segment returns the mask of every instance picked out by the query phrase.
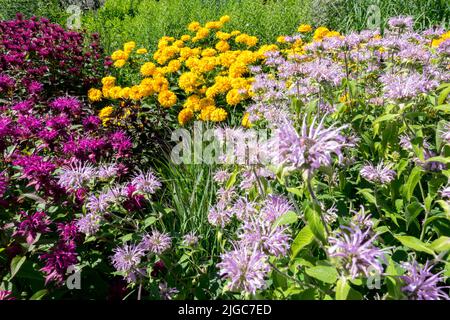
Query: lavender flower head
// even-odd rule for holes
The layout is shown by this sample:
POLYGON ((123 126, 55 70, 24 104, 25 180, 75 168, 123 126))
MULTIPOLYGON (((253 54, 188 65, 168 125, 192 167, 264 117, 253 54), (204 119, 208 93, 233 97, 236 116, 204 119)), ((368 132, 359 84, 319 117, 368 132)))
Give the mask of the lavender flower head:
POLYGON ((139 278, 137 277, 144 275, 145 273, 144 269, 140 268, 139 265, 141 263, 141 259, 145 256, 145 250, 139 245, 125 245, 121 247, 114 249, 114 254, 112 257, 112 263, 115 269, 120 272, 124 273, 124 277, 129 283, 134 282, 139 278))
POLYGON ((401 277, 405 285, 402 287, 402 291, 406 294, 409 299, 414 300, 450 300, 449 294, 443 290, 450 287, 439 286, 439 283, 444 283, 445 279, 441 272, 434 274, 430 271, 433 269, 434 265, 427 261, 423 267, 420 267, 416 260, 412 262, 403 264, 406 270, 406 274, 401 277))
POLYGON ((269 195, 265 201, 260 213, 263 218, 268 221, 273 222, 283 215, 287 213, 288 211, 292 210, 292 206, 286 198, 282 196, 278 195, 269 195))
POLYGON ((137 175, 135 176, 131 182, 131 183, 136 189, 136 190, 146 194, 152 194, 156 192, 161 186, 161 183, 151 171, 149 171, 145 173, 141 172, 137 175))
POLYGON ((328 252, 331 257, 337 258, 343 269, 346 270, 353 279, 362 275, 369 276, 371 271, 374 270, 378 273, 383 273, 383 267, 380 260, 384 258, 384 251, 374 246, 373 243, 377 236, 377 235, 372 236, 369 234, 373 231, 370 229, 363 231, 359 228, 355 227, 352 228, 341 226, 341 232, 339 232, 333 237, 329 237, 329 242, 332 246, 328 248, 328 252))
POLYGON ((159 285, 159 291, 160 295, 163 300, 172 300, 173 296, 180 292, 175 288, 169 288, 166 282, 161 282, 159 285))
POLYGON ((212 225, 218 227, 224 228, 231 220, 233 212, 231 211, 227 208, 225 203, 221 201, 219 201, 216 205, 211 208, 210 209, 208 215, 208 222, 212 225))
POLYGON ((94 212, 89 212, 77 221, 76 224, 78 231, 87 235, 87 236, 94 235, 97 233, 100 227, 101 221, 102 223, 103 218, 102 216, 94 212))
POLYGON ((255 247, 251 248, 239 244, 235 245, 234 249, 221 255, 221 262, 216 265, 220 270, 219 275, 226 278, 228 281, 228 288, 232 291, 242 291, 240 292, 255 294, 257 290, 265 287, 265 278, 270 269, 267 256, 255 247))
POLYGON ((325 128, 323 124, 325 118, 322 119, 316 127, 316 118, 310 126, 307 125, 305 116, 299 135, 290 122, 286 122, 284 126, 276 130, 275 135, 270 141, 269 147, 272 151, 272 162, 283 167, 288 170, 302 169, 315 170, 322 166, 328 166, 332 164, 332 154, 337 154, 340 163, 343 159, 342 148, 350 145, 345 137, 341 135, 341 131, 347 126, 338 127, 332 126, 325 128))
POLYGON ((75 191, 82 188, 84 185, 96 176, 96 172, 92 165, 88 163, 84 163, 77 161, 67 166, 63 166, 58 176, 58 184, 67 190, 71 190, 75 191))
POLYGON ((162 253, 171 247, 172 241, 171 237, 167 234, 166 233, 162 233, 156 230, 154 230, 151 235, 145 235, 140 245, 143 250, 149 251, 156 254, 160 254, 162 253))
POLYGON ((384 184, 382 185, 388 184, 395 179, 396 173, 395 171, 390 169, 391 165, 384 165, 382 161, 376 166, 370 164, 366 165, 361 169, 360 174, 363 178, 370 182, 384 184))
POLYGON ((192 247, 196 246, 198 244, 199 238, 194 232, 191 232, 183 236, 182 244, 185 246, 192 247))

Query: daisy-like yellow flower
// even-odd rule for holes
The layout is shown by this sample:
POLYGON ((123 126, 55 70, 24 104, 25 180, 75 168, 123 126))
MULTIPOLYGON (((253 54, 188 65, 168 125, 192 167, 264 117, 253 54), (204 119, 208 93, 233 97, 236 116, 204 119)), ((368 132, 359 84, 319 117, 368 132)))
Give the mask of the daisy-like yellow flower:
POLYGON ((116 81, 116 78, 112 76, 109 76, 105 77, 101 80, 102 84, 105 88, 110 88, 114 86, 116 81))
POLYGON ((126 61, 127 60, 120 59, 118 60, 116 60, 113 65, 115 66, 113 67, 120 68, 121 68, 125 65, 126 61))
POLYGON ((130 99, 136 101, 141 100, 143 96, 141 91, 141 87, 139 85, 135 85, 130 88, 129 95, 130 99))
POLYGON ((158 95, 158 101, 163 107, 168 108, 172 107, 177 101, 177 99, 176 94, 169 90, 162 90, 158 95))
POLYGON ((209 118, 210 116, 210 121, 216 122, 220 122, 226 120, 227 116, 227 113, 225 109, 221 108, 217 108, 211 112, 209 118))
POLYGON ((220 17, 219 21, 222 23, 226 23, 230 21, 230 16, 226 15, 225 15, 221 17, 220 17))
POLYGON ((130 54, 135 47, 136 47, 136 43, 133 41, 131 41, 124 44, 124 51, 129 54, 129 52, 130 54))
POLYGON ((233 89, 229 91, 226 96, 226 100, 229 105, 234 106, 240 103, 243 99, 242 95, 239 93, 239 89, 233 89))
POLYGON ((101 120, 105 119, 110 117, 114 110, 112 106, 107 106, 103 108, 102 108, 99 113, 98 115, 101 120))
POLYGON ((151 76, 155 73, 156 67, 154 63, 150 62, 147 62, 143 64, 140 69, 140 73, 144 76, 151 76))
POLYGON ((218 42, 215 46, 216 49, 221 52, 225 52, 229 50, 230 48, 230 46, 227 41, 222 40, 218 42))
POLYGON ((318 28, 317 28, 314 33, 313 38, 316 41, 320 41, 331 31, 327 28, 322 26, 318 28))
POLYGON ((185 108, 181 110, 178 115, 178 121, 180 125, 184 125, 192 119, 194 115, 194 112, 189 108, 185 108))
POLYGON ((111 88, 110 88, 108 92, 109 97, 112 99, 117 99, 121 98, 121 94, 122 88, 119 86, 115 86, 111 88))
POLYGON ((90 88, 88 92, 88 97, 91 102, 97 102, 101 100, 102 98, 102 91, 98 89, 94 88, 90 88))
POLYGON ((181 40, 185 42, 190 40, 191 38, 191 36, 189 35, 182 35, 180 38, 181 40))
POLYGON ((302 24, 298 27, 297 31, 301 33, 308 33, 312 31, 312 26, 308 24, 302 24))
POLYGON ((244 113, 241 123, 245 128, 249 128, 253 125, 252 124, 249 119, 250 114, 247 112, 245 113, 244 113))
POLYGON ((277 37, 276 41, 279 43, 286 43, 286 37, 284 36, 280 36, 278 37, 277 37))
POLYGON ((191 22, 188 26, 188 30, 194 32, 200 29, 201 28, 201 24, 199 22, 195 21, 193 22, 191 22))
POLYGON ((138 54, 144 54, 148 53, 148 50, 144 48, 139 48, 141 49, 137 49, 136 52, 138 54))
POLYGON ((127 60, 129 56, 130 55, 126 52, 122 50, 118 50, 114 52, 113 52, 111 56, 111 58, 113 61, 120 60, 127 60))

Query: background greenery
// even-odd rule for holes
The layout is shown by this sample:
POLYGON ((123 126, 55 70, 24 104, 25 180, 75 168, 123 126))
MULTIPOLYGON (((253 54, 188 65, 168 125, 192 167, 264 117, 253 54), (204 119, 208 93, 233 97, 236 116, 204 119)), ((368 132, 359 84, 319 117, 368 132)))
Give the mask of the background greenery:
MULTIPOLYGON (((415 17, 417 29, 424 29, 434 25, 448 26, 450 14, 450 2, 445 0, 188 0, 103 0, 104 4, 99 10, 85 10, 83 14, 83 27, 92 32, 99 32, 106 51, 110 52, 123 44, 123 42, 133 40, 149 49, 154 49, 159 38, 164 35, 180 36, 185 32, 186 25, 193 20, 204 22, 218 18, 226 13, 232 17, 229 27, 258 36, 263 43, 274 42, 278 35, 293 34, 300 23, 311 23, 315 25, 324 25, 330 28, 344 32, 351 30, 361 30, 367 28, 367 20, 370 13, 367 8, 374 4, 380 8, 382 27, 389 17, 397 15, 411 15, 415 17)), ((0 18, 5 19, 12 19, 17 11, 27 16, 35 15, 48 17, 53 21, 64 25, 69 14, 65 10, 68 0, 0 0, 0 18)), ((81 5, 87 0, 78 0, 81 5)), ((74 3, 78 1, 70 0, 74 3)))

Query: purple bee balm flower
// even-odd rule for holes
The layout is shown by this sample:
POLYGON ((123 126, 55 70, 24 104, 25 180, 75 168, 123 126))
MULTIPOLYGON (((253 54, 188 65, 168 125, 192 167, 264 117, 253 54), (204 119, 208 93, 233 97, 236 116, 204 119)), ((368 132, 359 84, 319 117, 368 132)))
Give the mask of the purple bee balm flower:
POLYGON ((9 90, 15 87, 15 80, 9 76, 4 74, 0 74, 0 92, 9 90))
POLYGON ((75 97, 58 97, 50 103, 50 107, 61 112, 66 112, 69 114, 79 114, 81 111, 81 104, 79 100, 75 97))
POLYGON ((18 103, 13 106, 12 105, 12 109, 21 113, 26 113, 30 111, 33 107, 33 102, 30 100, 26 100, 18 103))
POLYGON ((192 247, 196 246, 198 243, 199 239, 197 235, 193 232, 191 232, 183 236, 182 244, 185 246, 192 247))
POLYGON ((49 180, 52 173, 55 170, 56 166, 52 163, 43 159, 42 157, 34 155, 28 156, 21 156, 13 162, 14 165, 22 167, 23 171, 22 178, 26 178, 30 181, 29 185, 34 185, 36 190, 37 190, 49 180))
POLYGON ((109 163, 111 164, 101 164, 98 169, 97 173, 97 177, 101 179, 110 179, 116 177, 119 171, 119 169, 118 165, 114 163, 109 163))
POLYGON ((442 139, 446 142, 444 143, 450 144, 450 123, 446 123, 443 129, 443 130, 440 131, 442 139))
POLYGON ((388 20, 388 26, 393 30, 397 29, 406 30, 411 30, 413 29, 414 21, 413 17, 409 16, 400 16, 396 17, 393 17, 388 20))
POLYGON ((289 211, 292 210, 292 206, 286 198, 282 196, 278 195, 269 195, 265 201, 263 206, 261 210, 261 216, 266 220, 273 222, 280 217, 285 214, 289 211))
POLYGON ((3 300, 3 301, 8 300, 15 300, 15 298, 11 296, 12 294, 12 292, 7 290, 0 290, 0 301, 3 300))
POLYGON ((4 172, 0 172, 0 198, 2 198, 6 192, 8 185, 8 180, 6 174, 4 172))
POLYGON ((236 192, 234 186, 230 188, 226 188, 222 187, 217 191, 217 196, 218 202, 229 203, 233 200, 236 195, 236 192))
POLYGON ((167 250, 171 247, 172 241, 171 237, 166 233, 162 233, 156 230, 154 230, 151 235, 145 235, 140 245, 144 250, 149 251, 156 254, 160 254, 167 250))
POLYGON ((412 262, 403 264, 406 270, 406 274, 401 277, 405 285, 402 287, 402 291, 407 295, 408 299, 415 300, 450 300, 449 294, 443 290, 450 287, 439 286, 439 283, 445 283, 445 277, 442 275, 443 271, 434 274, 430 271, 434 268, 434 265, 428 261, 422 267, 415 261, 412 262))
POLYGON ((78 220, 76 224, 78 231, 88 236, 95 235, 98 231, 100 227, 103 218, 102 216, 98 214, 93 212, 89 212, 78 220))
POLYGON ((436 88, 439 84, 439 82, 435 80, 429 79, 426 75, 415 72, 411 72, 408 74, 386 74, 380 77, 380 81, 384 86, 384 96, 389 99, 409 99, 414 98, 420 94, 428 92, 436 88))
POLYGON ((75 161, 69 165, 61 167, 61 173, 58 174, 58 184, 67 190, 71 190, 75 191, 82 188, 87 183, 96 176, 96 172, 92 165, 88 163, 83 163, 79 161, 75 161))
POLYGON ((90 212, 95 213, 105 213, 108 209, 111 204, 111 199, 108 194, 99 194, 98 197, 94 195, 89 196, 86 205, 86 207, 90 212))
POLYGON ((30 94, 36 94, 42 91, 43 89, 43 84, 37 81, 32 81, 29 85, 28 83, 27 89, 30 94))
POLYGON ((113 148, 118 154, 119 155, 125 155, 132 147, 132 142, 130 138, 122 131, 118 131, 114 133, 110 136, 110 138, 111 144, 113 148))
POLYGON ((100 118, 97 116, 89 116, 85 118, 84 118, 82 122, 84 129, 88 131, 93 131, 97 130, 101 122, 100 118))
POLYGON ((230 174, 227 170, 217 170, 214 175, 213 180, 218 183, 221 184, 222 184, 229 180, 230 174))
POLYGON ((140 245, 125 245, 121 247, 114 249, 114 254, 112 257, 112 263, 115 269, 120 272, 124 274, 124 278, 130 283, 136 282, 139 277, 145 275, 145 269, 139 266, 143 257, 145 256, 145 252, 140 245))
POLYGON ((218 202, 215 207, 210 208, 208 215, 208 222, 212 225, 218 227, 224 228, 231 220, 233 212, 227 208, 225 203, 221 202, 218 202))
POLYGON ((353 279, 361 275, 369 276, 371 271, 376 270, 378 274, 383 272, 383 267, 380 260, 384 258, 384 251, 374 246, 373 243, 377 236, 377 235, 371 236, 372 229, 368 229, 363 232, 360 228, 354 227, 352 228, 341 226, 341 232, 338 232, 335 237, 330 237, 329 242, 332 246, 328 248, 328 252, 331 257, 337 258, 341 266, 353 279))
POLYGON ((232 291, 239 291, 245 293, 255 294, 257 290, 264 288, 266 284, 264 279, 270 270, 270 267, 268 263, 268 257, 255 246, 254 248, 249 248, 241 244, 236 244, 232 250, 221 255, 221 262, 216 265, 220 270, 219 275, 226 278, 228 281, 227 287, 232 291))
POLYGON ((58 223, 57 225, 57 229, 59 233, 60 237, 63 241, 73 241, 77 239, 79 234, 77 228, 76 223, 77 222, 74 221, 67 223, 58 223))
POLYGON ((131 182, 131 183, 136 189, 136 190, 145 194, 153 194, 161 187, 161 183, 151 171, 149 171, 145 173, 141 172, 134 177, 131 182))
POLYGON ((382 161, 376 166, 369 164, 363 167, 360 172, 361 177, 373 183, 388 184, 395 179, 396 173, 395 171, 390 169, 391 165, 384 165, 382 161))
POLYGON ((245 221, 241 228, 239 238, 242 243, 249 247, 257 246, 262 251, 269 255, 273 255, 277 257, 285 256, 289 249, 289 242, 291 238, 288 234, 288 229, 280 226, 276 227, 271 221, 264 219, 264 217, 254 217, 245 221))
POLYGON ((46 277, 45 284, 49 283, 50 281, 54 281, 58 284, 62 284, 64 280, 68 267, 73 266, 77 264, 77 256, 75 243, 72 241, 60 241, 53 247, 49 253, 46 253, 39 256, 39 259, 45 261, 45 266, 40 270, 46 273, 46 277))
POLYGON ((34 242, 38 233, 41 234, 49 232, 50 230, 49 226, 51 222, 46 214, 46 213, 39 211, 32 214, 24 211, 20 212, 21 220, 17 226, 17 230, 13 233, 13 237, 18 236, 24 237, 29 245, 34 242))
POLYGON ((345 137, 341 135, 341 131, 347 126, 337 127, 333 125, 328 128, 323 128, 324 117, 316 127, 315 124, 316 118, 310 126, 307 126, 305 118, 299 135, 290 122, 286 122, 284 126, 276 130, 275 135, 270 141, 269 146, 272 150, 272 161, 288 170, 302 169, 315 170, 322 166, 328 166, 332 164, 332 153, 338 156, 339 162, 343 160, 342 148, 350 145, 345 137))
POLYGON ((359 211, 357 212, 353 210, 350 212, 354 214, 351 220, 351 226, 357 228, 364 230, 368 229, 372 229, 373 225, 373 222, 371 218, 371 215, 365 212, 365 207, 361 206, 359 211))
POLYGON ((441 190, 441 196, 444 198, 450 199, 450 185, 448 186, 447 186, 441 190))
POLYGON ((160 295, 163 300, 172 300, 173 296, 180 292, 175 288, 169 288, 166 282, 161 282, 159 285, 159 291, 160 295))
POLYGON ((137 188, 133 185, 131 184, 124 188, 126 192, 127 199, 123 202, 123 207, 129 211, 131 211, 130 212, 139 210, 143 208, 145 204, 145 196, 136 192, 137 188))
POLYGON ((257 214, 257 211, 255 207, 255 203, 248 201, 248 199, 243 197, 241 197, 236 200, 231 209, 231 213, 232 211, 240 221, 245 221, 251 217, 257 214))
POLYGON ((11 119, 7 117, 0 117, 0 141, 3 137, 4 139, 11 131, 11 119))

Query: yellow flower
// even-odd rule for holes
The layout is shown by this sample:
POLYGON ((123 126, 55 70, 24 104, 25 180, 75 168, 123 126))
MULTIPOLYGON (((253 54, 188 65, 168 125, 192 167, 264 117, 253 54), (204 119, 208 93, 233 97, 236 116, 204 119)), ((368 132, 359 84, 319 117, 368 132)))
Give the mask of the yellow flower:
POLYGON ((120 60, 127 60, 129 55, 125 51, 121 50, 116 50, 118 51, 113 52, 111 56, 111 58, 113 61, 120 60))
POLYGON ((243 63, 237 62, 231 65, 229 69, 229 76, 233 78, 238 78, 243 76, 248 70, 247 66, 243 63))
POLYGON ((183 41, 189 41, 191 38, 191 36, 189 35, 183 35, 179 38, 183 41))
POLYGON ((184 125, 192 119, 194 115, 194 112, 189 108, 185 108, 181 110, 178 115, 178 121, 180 125, 184 125))
POLYGON ((131 41, 124 44, 124 51, 127 53, 129 53, 136 47, 136 43, 133 41, 131 41))
POLYGON ((114 86, 115 84, 116 78, 112 76, 106 76, 108 77, 104 77, 101 81, 104 87, 106 88, 110 88, 114 86))
POLYGON ((307 33, 312 31, 312 29, 311 25, 305 24, 303 24, 298 27, 297 31, 301 33, 307 33))
POLYGON ((211 112, 209 116, 211 121, 218 122, 224 121, 227 117, 227 113, 225 109, 221 108, 217 108, 211 112))
POLYGON ((200 76, 197 74, 193 72, 185 72, 179 77, 178 82, 179 87, 187 93, 194 92, 198 86, 202 85, 202 80, 200 76))
POLYGON ((177 71, 181 68, 181 62, 178 60, 171 60, 167 66, 167 72, 169 73, 173 73, 177 71))
POLYGON ((219 20, 221 23, 226 23, 230 21, 230 17, 231 16, 226 15, 222 16, 219 20))
POLYGON ((114 67, 119 68, 123 67, 125 65, 126 61, 127 60, 120 59, 118 61, 117 59, 114 63, 114 67))
POLYGON ((200 98, 196 95, 192 95, 188 97, 183 105, 184 108, 192 109, 190 110, 194 111, 200 111, 201 109, 200 102, 200 98))
POLYGON ((230 45, 226 41, 222 40, 218 42, 215 47, 218 51, 223 52, 225 52, 229 50, 230 49, 230 45))
POLYGON ((252 124, 249 119, 250 114, 247 112, 245 113, 244 113, 241 124, 243 124, 241 125, 247 128, 249 128, 253 125, 252 124))
POLYGON ((188 30, 193 32, 199 30, 201 28, 201 24, 199 22, 195 21, 193 22, 191 22, 188 26, 188 30))
POLYGON ((177 98, 175 94, 172 91, 166 90, 162 91, 161 91, 158 96, 158 101, 162 106, 167 108, 171 107, 177 102, 177 98))
POLYGON ((215 49, 211 48, 207 48, 203 50, 201 54, 204 57, 211 57, 216 55, 217 51, 215 49))
POLYGON ((285 38, 287 37, 283 36, 278 36, 280 37, 277 37, 276 41, 280 43, 286 43, 286 39, 285 38))
POLYGON ((225 40, 223 41, 229 40, 232 36, 231 34, 220 31, 219 31, 214 35, 220 40, 225 40))
POLYGON ((119 99, 121 96, 121 92, 122 88, 119 86, 115 86, 111 88, 110 88, 108 92, 109 97, 112 99, 119 99))
POLYGON ((88 97, 91 102, 96 102, 101 100, 102 98, 102 94, 101 90, 96 89, 94 88, 90 88, 88 92, 88 97))
POLYGON ((205 38, 209 35, 210 32, 209 29, 205 28, 200 28, 197 32, 195 37, 191 40, 194 42, 201 40, 205 38))
POLYGON ((211 113, 215 111, 216 109, 216 107, 212 105, 202 108, 200 113, 198 117, 198 119, 203 120, 201 121, 206 121, 210 120, 211 113))
POLYGON ((328 31, 330 32, 326 33, 324 37, 328 38, 335 37, 341 36, 339 35, 341 34, 337 31, 328 31))
POLYGON ((112 106, 106 106, 100 110, 98 117, 102 120, 109 117, 112 113, 114 109, 113 108, 112 106))
POLYGON ((255 46, 256 45, 258 41, 257 37, 253 36, 250 36, 246 34, 240 34, 235 38, 235 42, 237 43, 241 43, 245 44, 249 47, 255 46))
POLYGON ((154 78, 153 85, 153 90, 156 92, 160 92, 168 90, 169 84, 168 80, 164 77, 162 76, 158 76, 154 78))
POLYGON ((210 21, 205 24, 205 28, 210 29, 219 29, 223 27, 222 23, 219 21, 210 21))
POLYGON ((130 89, 129 87, 125 87, 121 89, 120 93, 120 97, 123 99, 129 99, 130 97, 130 89))
POLYGON ((148 50, 144 48, 139 48, 141 49, 137 49, 136 52, 138 54, 144 54, 148 53, 148 50))
POLYGON ((154 74, 156 67, 154 63, 150 62, 147 62, 143 64, 140 69, 140 73, 144 76, 151 76, 154 74))
POLYGON ((321 41, 327 34, 330 30, 328 28, 324 27, 320 27, 316 29, 314 33, 313 38, 316 41, 321 41))
POLYGON ((242 33, 238 30, 235 30, 231 32, 231 36, 236 36, 242 33))
POLYGON ((133 101, 137 101, 141 99, 142 99, 141 87, 137 85, 130 87, 129 95, 130 99, 135 100, 133 101))
POLYGON ((243 99, 242 95, 239 93, 239 89, 233 89, 229 91, 226 96, 226 100, 228 104, 234 106, 240 103, 243 99))

